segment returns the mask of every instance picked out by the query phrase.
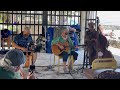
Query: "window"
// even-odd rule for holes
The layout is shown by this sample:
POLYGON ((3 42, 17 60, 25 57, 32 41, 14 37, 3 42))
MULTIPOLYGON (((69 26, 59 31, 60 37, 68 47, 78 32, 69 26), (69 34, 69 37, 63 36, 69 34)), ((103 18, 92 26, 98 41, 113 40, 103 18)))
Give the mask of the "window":
MULTIPOLYGON (((42 19, 43 11, 0 11, 0 30, 7 28, 12 31, 12 33, 14 36, 19 33, 21 33, 24 27, 27 26, 31 27, 33 38, 35 35, 39 35, 39 34, 42 30, 39 28, 42 27, 42 19)), ((13 40, 13 37, 12 38, 13 40)))

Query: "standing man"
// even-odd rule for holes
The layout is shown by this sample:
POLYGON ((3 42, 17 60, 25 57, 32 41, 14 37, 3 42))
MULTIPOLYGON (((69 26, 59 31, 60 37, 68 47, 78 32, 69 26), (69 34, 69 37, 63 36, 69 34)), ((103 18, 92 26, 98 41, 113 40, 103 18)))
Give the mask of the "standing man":
MULTIPOLYGON (((30 32, 30 28, 29 27, 25 27, 23 31, 24 32, 22 32, 15 37, 12 45, 14 46, 12 47, 16 47, 14 48, 19 49, 23 51, 23 52, 25 56, 27 51, 28 53, 28 59, 26 60, 30 60, 31 57, 30 56, 32 53, 30 52, 28 52, 28 43, 29 43, 33 42, 32 37, 30 32)), ((37 57, 37 53, 33 53, 33 61, 34 65, 35 64, 37 57)), ((28 67, 27 65, 26 67, 28 67)))
MULTIPOLYGON (((96 25, 92 22, 90 22, 89 24, 88 22, 89 29, 88 27, 88 31, 86 31, 85 39, 85 43, 87 47, 87 50, 89 54, 89 61, 91 66, 92 64, 93 60, 95 59, 97 54, 97 49, 96 51, 97 47, 97 44, 98 40, 97 42, 98 38, 98 32, 96 31, 94 26, 96 25)), ((93 67, 91 67, 91 68, 92 68, 93 67)))
POLYGON ((4 44, 5 44, 6 41, 7 43, 8 49, 10 49, 11 43, 11 36, 12 34, 10 30, 6 29, 2 30, 1 31, 1 40, 2 46, 2 50, 5 50, 4 44))

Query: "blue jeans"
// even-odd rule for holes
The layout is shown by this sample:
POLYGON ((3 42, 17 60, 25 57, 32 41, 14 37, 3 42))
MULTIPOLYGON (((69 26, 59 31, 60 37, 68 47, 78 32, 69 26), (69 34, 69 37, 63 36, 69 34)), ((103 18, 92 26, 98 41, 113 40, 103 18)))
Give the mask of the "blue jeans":
MULTIPOLYGON (((67 60, 70 55, 69 53, 68 55, 68 53, 64 51, 65 52, 63 52, 58 56, 61 56, 63 58, 63 62, 67 62, 67 60)), ((71 51, 71 55, 73 55, 74 60, 77 60, 78 55, 79 54, 74 51, 71 51)))

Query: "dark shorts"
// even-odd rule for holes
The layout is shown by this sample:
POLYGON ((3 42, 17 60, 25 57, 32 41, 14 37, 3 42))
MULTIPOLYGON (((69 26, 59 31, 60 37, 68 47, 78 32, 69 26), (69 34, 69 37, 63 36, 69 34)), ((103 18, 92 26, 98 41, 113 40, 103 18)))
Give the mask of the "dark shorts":
MULTIPOLYGON (((30 53, 32 52, 28 52, 28 55, 32 54, 30 53)), ((22 52, 24 53, 25 56, 26 54, 26 52, 22 52)))
POLYGON ((5 36, 7 37, 0 37, 3 38, 8 38, 10 36, 5 36))
MULTIPOLYGON (((63 62, 67 62, 67 60, 70 55, 69 53, 68 55, 68 53, 63 51, 59 56, 61 56, 63 58, 63 62)), ((73 51, 71 51, 71 56, 72 54, 75 61, 76 59, 77 61, 78 53, 74 51, 73 51)))
POLYGON ((1 38, 2 42, 4 39, 4 41, 8 41, 8 38, 1 38))
MULTIPOLYGON (((32 54, 30 53, 32 52, 28 52, 28 55, 32 54)), ((22 52, 24 53, 25 56, 26 54, 26 52, 22 52)), ((15 49, 16 49, 16 48, 15 47, 15 49)))

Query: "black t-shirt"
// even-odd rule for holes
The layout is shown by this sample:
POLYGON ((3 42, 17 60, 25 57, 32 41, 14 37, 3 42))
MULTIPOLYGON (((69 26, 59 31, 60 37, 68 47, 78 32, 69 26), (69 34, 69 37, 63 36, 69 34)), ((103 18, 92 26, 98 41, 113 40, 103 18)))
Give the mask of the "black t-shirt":
POLYGON ((87 31, 86 32, 87 37, 91 40, 92 39, 97 39, 97 31, 93 30, 95 31, 89 31, 91 30, 87 31))

